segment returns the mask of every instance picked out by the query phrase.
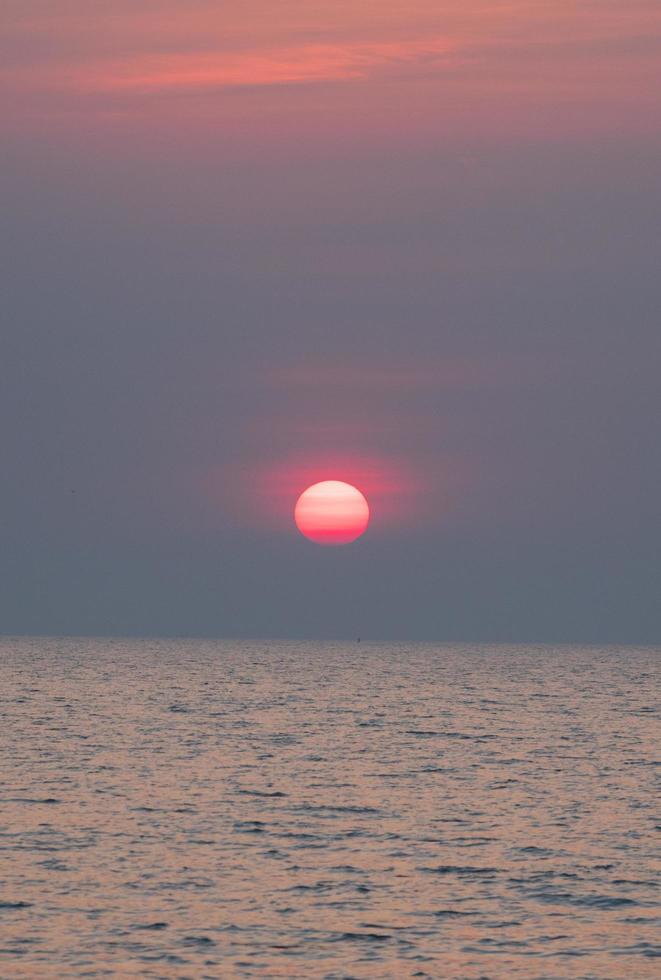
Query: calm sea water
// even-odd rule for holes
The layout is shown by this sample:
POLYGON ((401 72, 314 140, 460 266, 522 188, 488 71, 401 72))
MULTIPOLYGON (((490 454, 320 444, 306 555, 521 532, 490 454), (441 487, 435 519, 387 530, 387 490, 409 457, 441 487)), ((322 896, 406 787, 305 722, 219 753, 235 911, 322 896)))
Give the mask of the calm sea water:
POLYGON ((661 822, 654 781, 658 738, 659 650, 635 649, 62 639, 7 639, 0 642, 2 673, 0 863, 0 976, 5 977, 229 977, 640 978, 660 976, 657 839, 661 822))

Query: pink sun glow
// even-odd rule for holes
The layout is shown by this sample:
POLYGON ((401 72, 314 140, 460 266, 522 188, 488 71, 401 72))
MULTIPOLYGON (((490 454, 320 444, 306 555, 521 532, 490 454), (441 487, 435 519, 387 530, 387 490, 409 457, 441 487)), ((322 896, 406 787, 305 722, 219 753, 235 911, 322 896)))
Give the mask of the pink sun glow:
POLYGON ((326 545, 339 545, 352 542, 364 533, 369 521, 369 506, 364 496, 355 486, 339 481, 324 481, 311 486, 300 495, 296 504, 294 516, 296 524, 300 532, 311 541, 326 545))

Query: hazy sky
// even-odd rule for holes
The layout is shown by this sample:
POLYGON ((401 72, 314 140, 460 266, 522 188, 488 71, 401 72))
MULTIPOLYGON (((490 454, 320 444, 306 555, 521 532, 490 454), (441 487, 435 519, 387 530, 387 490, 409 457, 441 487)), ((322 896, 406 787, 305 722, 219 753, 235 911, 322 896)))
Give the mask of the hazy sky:
POLYGON ((117 633, 661 642, 660 562, 661 548, 661 8, 657 0, 406 0, 185 0, 3 0, 0 22, 2 249, 0 630, 6 633, 117 633), (370 500, 374 519, 365 538, 341 549, 321 548, 302 539, 292 523, 293 502, 306 485, 325 478, 354 481, 370 500))

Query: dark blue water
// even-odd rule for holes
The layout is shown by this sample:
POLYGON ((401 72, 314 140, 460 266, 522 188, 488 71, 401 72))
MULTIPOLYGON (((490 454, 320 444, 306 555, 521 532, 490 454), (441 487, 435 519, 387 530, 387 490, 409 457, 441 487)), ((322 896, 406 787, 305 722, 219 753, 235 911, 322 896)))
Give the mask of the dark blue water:
POLYGON ((8 639, 0 642, 2 785, 0 792, 0 976, 33 978, 62 976, 227 977, 642 978, 659 976, 658 804, 659 650, 187 641, 8 639))

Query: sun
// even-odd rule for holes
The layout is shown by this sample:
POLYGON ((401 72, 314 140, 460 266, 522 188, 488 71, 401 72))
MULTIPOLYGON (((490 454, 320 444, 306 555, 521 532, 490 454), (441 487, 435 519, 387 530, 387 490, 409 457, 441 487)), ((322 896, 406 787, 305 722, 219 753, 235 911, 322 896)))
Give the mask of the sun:
POLYGON ((317 483, 307 488, 298 498, 294 513, 295 522, 300 532, 308 539, 316 543, 326 545, 340 545, 352 542, 364 533, 369 523, 370 511, 366 498, 357 488, 345 482, 331 480, 317 483))

